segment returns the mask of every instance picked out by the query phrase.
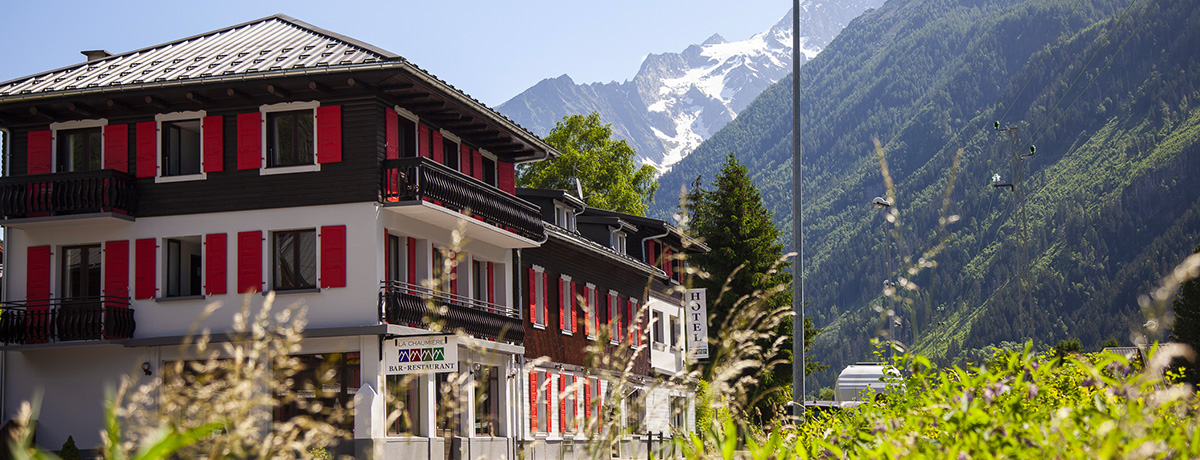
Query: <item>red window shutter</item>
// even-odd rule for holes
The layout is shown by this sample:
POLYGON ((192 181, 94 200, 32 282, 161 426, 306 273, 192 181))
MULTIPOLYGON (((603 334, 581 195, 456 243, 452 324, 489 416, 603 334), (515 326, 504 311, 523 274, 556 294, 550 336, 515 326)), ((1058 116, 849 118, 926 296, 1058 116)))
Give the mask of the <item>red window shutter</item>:
POLYGON ((346 225, 321 227, 320 235, 321 253, 321 288, 331 288, 346 287, 347 282, 346 249, 346 225))
POLYGON ((393 109, 385 109, 386 155, 386 159, 399 159, 399 128, 398 113, 393 109))
POLYGON ((499 173, 498 181, 500 189, 511 194, 515 194, 515 172, 513 163, 505 162, 499 162, 499 173))
POLYGON ((153 177, 157 176, 157 134, 158 132, 157 123, 153 121, 141 122, 136 124, 136 177, 140 178, 153 177))
POLYGON ((321 106, 316 109, 317 141, 317 163, 333 163, 342 161, 342 137, 341 106, 321 106))
POLYGON ((673 279, 674 277, 673 262, 671 258, 672 253, 669 248, 664 248, 663 253, 663 267, 668 277, 673 279))
POLYGON ((448 257, 450 257, 450 268, 451 272, 450 274, 451 294, 458 295, 458 272, 457 253, 453 252, 448 252, 448 257))
POLYGON ((482 159, 482 154, 477 150, 472 149, 470 152, 472 168, 471 169, 473 178, 480 180, 484 180, 483 164, 482 159))
POLYGON ((156 251, 158 246, 156 239, 150 238, 145 239, 138 239, 135 243, 135 299, 154 299, 156 292, 156 251))
POLYGON ((416 264, 417 260, 416 253, 416 239, 411 237, 407 238, 407 283, 414 286, 416 283, 416 264))
POLYGON ((651 241, 647 241, 647 260, 649 265, 657 267, 657 263, 656 252, 656 245, 654 240, 649 240, 651 241))
POLYGON ((227 233, 205 235, 205 257, 203 263, 205 270, 205 289, 206 295, 216 295, 227 294, 227 233))
POLYGON ((426 158, 432 158, 432 150, 430 140, 430 128, 422 123, 418 128, 418 147, 419 155, 426 158))
POLYGON ((384 260, 385 264, 384 277, 386 281, 389 281, 388 285, 390 286, 390 281, 396 281, 392 279, 392 272, 391 267, 392 261, 390 243, 390 230, 385 227, 383 244, 384 250, 384 260))
POLYGON ((262 114, 258 112, 238 114, 237 119, 237 170, 258 169, 262 166, 262 114))
POLYGON ((600 433, 603 433, 604 421, 605 423, 603 408, 604 395, 602 382, 597 377, 596 381, 597 401, 597 418, 599 419, 599 423, 597 423, 597 428, 600 433))
POLYGON ((537 314, 536 295, 537 291, 536 284, 536 274, 535 270, 531 268, 529 271, 529 287, 528 291, 529 295, 530 323, 537 323, 537 314))
POLYGON ((535 432, 538 431, 538 400, 537 377, 537 371, 530 371, 530 408, 531 432, 535 432))
POLYGON ((584 383, 583 389, 584 397, 584 401, 585 417, 590 420, 592 416, 592 409, 591 398, 592 394, 591 389, 591 378, 587 378, 584 383))
POLYGON ((128 171, 128 124, 113 124, 111 125, 105 125, 103 129, 104 149, 104 168, 124 172, 128 171))
POLYGON ((494 266, 493 262, 488 262, 487 265, 487 302, 491 304, 495 304, 494 293, 495 280, 494 273, 494 266))
POLYGON ((472 175, 472 165, 470 153, 470 148, 465 145, 460 144, 459 161, 459 171, 468 176, 472 175))
POLYGON ((559 374, 559 391, 560 395, 559 404, 559 410, 560 432, 567 432, 567 419, 566 415, 567 399, 562 395, 565 395, 567 390, 566 383, 566 376, 563 374, 559 374))
POLYGON ((572 320, 570 325, 570 329, 573 333, 577 331, 577 322, 578 324, 576 305, 576 282, 570 282, 568 298, 568 303, 572 313, 572 320))
POLYGON ((566 282, 560 277, 558 280, 558 301, 560 324, 560 330, 566 330, 566 313, 569 300, 565 298, 564 289, 566 282))
POLYGON ((545 382, 547 383, 545 391, 545 402, 546 432, 552 432, 553 397, 552 390, 553 392, 553 383, 552 373, 548 371, 544 373, 545 382))
POLYGON ((202 119, 203 167, 203 172, 218 172, 223 170, 223 118, 220 116, 207 116, 202 119))
POLYGON ((434 161, 440 164, 444 164, 443 145, 443 137, 440 131, 432 131, 431 152, 432 152, 431 157, 434 161))
POLYGON ((105 241, 103 266, 104 274, 104 295, 123 298, 129 298, 129 241, 125 240, 105 241))
MULTIPOLYGON (((574 401, 572 401, 575 405, 575 415, 573 418, 573 427, 576 432, 579 428, 579 420, 580 418, 578 412, 578 402, 582 399, 580 395, 582 389, 578 386, 575 386, 575 396, 574 401)), ((572 376, 572 386, 577 382, 577 377, 572 376)))
POLYGON ((53 134, 51 130, 40 130, 28 132, 27 157, 28 157, 27 168, 27 174, 31 175, 38 174, 50 174, 53 170, 53 134))
POLYGON ((263 237, 261 231, 238 232, 238 264, 237 293, 256 292, 262 292, 262 245, 263 237))
POLYGON ((27 276, 26 299, 31 301, 34 300, 48 300, 51 296, 50 288, 51 278, 51 247, 47 245, 45 246, 36 246, 27 248, 27 276))

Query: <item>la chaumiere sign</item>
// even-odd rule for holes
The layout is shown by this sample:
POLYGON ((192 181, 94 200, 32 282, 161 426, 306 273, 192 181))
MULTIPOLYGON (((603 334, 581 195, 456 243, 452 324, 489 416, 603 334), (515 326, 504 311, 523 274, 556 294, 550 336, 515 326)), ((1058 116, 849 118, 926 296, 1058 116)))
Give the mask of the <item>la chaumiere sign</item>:
POLYGON ((383 366, 385 375, 432 373, 446 373, 458 371, 457 345, 457 337, 453 335, 438 335, 436 336, 426 336, 395 338, 386 340, 383 349, 383 366))

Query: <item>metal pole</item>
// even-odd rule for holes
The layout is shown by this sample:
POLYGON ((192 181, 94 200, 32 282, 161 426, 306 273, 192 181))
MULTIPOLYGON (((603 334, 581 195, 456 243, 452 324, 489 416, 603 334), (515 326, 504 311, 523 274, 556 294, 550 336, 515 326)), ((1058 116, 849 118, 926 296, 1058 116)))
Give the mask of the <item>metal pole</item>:
POLYGON ((793 57, 792 81, 793 101, 793 121, 792 190, 793 194, 792 223, 793 249, 797 254, 793 272, 793 369, 792 398, 794 414, 802 423, 805 419, 805 411, 803 400, 806 390, 805 371, 806 367, 804 317, 804 294, 803 287, 804 265, 802 237, 802 217, 801 166, 802 150, 801 145, 800 76, 800 0, 793 0, 793 57))

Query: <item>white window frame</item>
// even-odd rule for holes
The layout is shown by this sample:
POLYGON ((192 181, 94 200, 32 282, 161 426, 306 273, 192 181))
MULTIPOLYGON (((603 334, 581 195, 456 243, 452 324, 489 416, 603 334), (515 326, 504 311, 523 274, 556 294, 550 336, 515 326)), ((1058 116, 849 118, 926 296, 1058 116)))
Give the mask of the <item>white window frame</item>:
MULTIPOLYGON (((207 262, 205 251, 205 234, 193 234, 191 235, 179 235, 160 238, 157 258, 159 283, 161 296, 155 298, 156 301, 189 300, 205 298, 204 287, 207 283, 205 266, 207 262), (169 269, 169 240, 183 240, 195 237, 199 242, 199 253, 201 261, 199 295, 181 295, 173 296, 169 295, 169 269)), ((188 266, 182 259, 181 251, 181 266, 188 266)), ((187 276, 186 272, 182 272, 180 277, 187 276)))
POLYGON ((267 263, 265 267, 269 270, 265 274, 267 289, 263 291, 263 296, 269 291, 274 292, 278 295, 282 294, 299 293, 303 294, 316 292, 320 292, 321 256, 320 228, 316 227, 301 227, 278 229, 273 229, 267 232, 263 253, 267 263), (276 253, 275 238, 277 233, 312 231, 314 237, 313 241, 314 259, 314 286, 310 288, 295 288, 280 290, 275 284, 275 275, 279 261, 276 253))
POLYGON ((574 308, 572 308, 573 293, 571 289, 572 278, 568 275, 562 273, 559 277, 562 285, 558 292, 559 296, 560 314, 565 316, 561 333, 569 336, 573 335, 571 326, 575 320, 574 308))
POLYGON ((607 297, 608 312, 607 325, 610 331, 610 344, 616 345, 621 343, 621 337, 624 332, 616 320, 620 314, 620 296, 618 292, 614 290, 609 290, 607 297))
POLYGON ((97 119, 90 119, 76 120, 64 122, 56 122, 50 124, 51 136, 51 173, 58 173, 59 159, 57 138, 59 131, 93 128, 99 127, 101 132, 101 169, 103 169, 107 159, 105 132, 104 127, 109 124, 107 118, 101 118, 97 119))
POLYGON ((629 324, 625 325, 625 331, 630 331, 635 335, 631 339, 628 334, 625 334, 625 338, 629 341, 628 346, 635 349, 638 345, 638 339, 642 332, 636 320, 640 317, 640 304, 639 299, 631 297, 627 299, 629 311, 632 316, 633 317, 627 318, 629 324))
POLYGON ((497 156, 486 150, 480 149, 479 152, 483 158, 491 160, 493 165, 492 172, 492 177, 495 183, 489 183, 485 180, 488 175, 484 174, 484 182, 493 187, 499 187, 499 166, 500 160, 497 156))
POLYGON ((203 180, 207 178, 207 174, 204 170, 204 135, 203 118, 208 115, 205 109, 197 111, 185 111, 160 114, 156 114, 155 118, 156 126, 156 166, 155 183, 164 183, 203 180), (164 122, 194 120, 200 121, 200 173, 196 174, 173 176, 163 176, 165 168, 162 162, 163 153, 162 136, 164 122))
POLYGON ((652 342, 654 345, 663 346, 666 344, 667 338, 664 332, 666 327, 664 323, 666 321, 664 312, 657 310, 652 310, 652 317, 653 327, 652 332, 652 342))
POLYGON ((321 171, 321 165, 318 161, 317 147, 320 141, 318 137, 319 133, 316 118, 316 109, 321 106, 320 101, 297 101, 260 105, 261 154, 259 174, 264 175, 284 174, 321 171), (268 122, 269 114, 278 112, 299 111, 302 110, 312 110, 314 119, 313 130, 313 165, 284 166, 280 167, 268 167, 268 122))
POLYGON ((619 230, 611 232, 612 242, 612 249, 620 254, 625 255, 627 254, 627 236, 626 232, 619 230))
POLYGON ((555 209, 555 225, 568 231, 575 232, 577 228, 575 218, 574 209, 561 201, 554 201, 555 209))
POLYGON ((588 307, 590 314, 586 314, 585 322, 587 322, 585 332, 590 330, 591 334, 586 334, 587 340, 596 340, 599 334, 599 330, 598 318, 599 314, 598 293, 596 286, 592 283, 586 283, 588 307))
POLYGON ((533 318, 533 327, 545 330, 547 326, 547 316, 548 311, 547 306, 547 300, 545 297, 545 284, 547 280, 544 267, 536 265, 532 265, 535 275, 534 292, 530 293, 535 303, 535 318, 533 318))

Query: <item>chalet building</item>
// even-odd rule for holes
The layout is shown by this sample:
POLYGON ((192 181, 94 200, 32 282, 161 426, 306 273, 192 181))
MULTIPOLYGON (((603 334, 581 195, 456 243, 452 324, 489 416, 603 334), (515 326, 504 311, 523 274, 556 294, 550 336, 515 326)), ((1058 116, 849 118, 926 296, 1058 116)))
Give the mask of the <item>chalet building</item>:
MULTIPOLYGON (((526 389, 523 418, 528 428, 525 447, 528 458, 582 458, 589 455, 584 446, 602 430, 619 430, 612 454, 623 458, 647 458, 647 433, 664 433, 669 440, 673 432, 695 431, 694 388, 684 379, 686 352, 683 334, 684 264, 677 254, 707 251, 705 246, 664 221, 586 207, 579 198, 558 190, 517 189, 518 196, 538 205, 546 224, 547 240, 538 247, 523 249, 519 269, 525 278, 520 286, 528 309, 525 322, 526 389)), ((661 459, 661 444, 651 447, 661 459)))
MULTIPOLYGON (((131 373, 144 381, 159 378, 164 364, 192 358, 178 347, 209 303, 226 305, 200 325, 217 333, 228 331, 248 292, 254 305, 272 291, 278 304, 304 303, 309 319, 300 357, 311 364, 335 363, 336 374, 320 398, 326 405, 356 401, 348 427, 354 439, 334 448, 339 453, 381 452, 388 458, 516 458, 527 427, 525 357, 533 355, 523 346, 530 331, 543 343, 583 344, 593 327, 564 335, 553 302, 528 326, 520 290, 532 262, 552 284, 564 274, 601 301, 615 296, 638 307, 668 293, 669 276, 560 228, 547 232, 537 206, 515 195, 513 165, 557 156, 551 145, 397 54, 279 15, 121 54, 86 52, 87 61, 0 84, 0 128, 5 139, 0 194, 0 223, 6 230, 0 333, 0 414, 13 419, 20 402, 42 394, 37 442, 54 451, 71 435, 83 450, 99 446, 104 390, 131 373), (405 363, 405 355, 437 345, 448 358, 433 369, 405 363), (598 261, 584 270, 552 262, 552 254, 568 254, 598 261), (384 413, 400 408, 384 394, 401 394, 404 416, 389 425, 384 413), (548 240, 545 256, 522 261, 521 250, 535 247, 548 240), (446 398, 460 398, 459 410, 445 415, 446 398), (598 269, 601 263, 622 269, 618 278, 598 269), (460 375, 475 391, 457 390, 460 375)), ((627 236, 637 249, 641 234, 660 230, 668 248, 677 234, 635 221, 627 236)), ((651 376, 660 362, 652 359, 636 366, 637 375, 651 376)), ((582 356, 559 353, 553 359, 580 369, 582 356)), ((627 317, 604 310, 603 322, 627 317)), ((678 357, 661 361, 667 373, 678 357)), ((660 351, 674 357, 679 352, 664 345, 660 351)))

